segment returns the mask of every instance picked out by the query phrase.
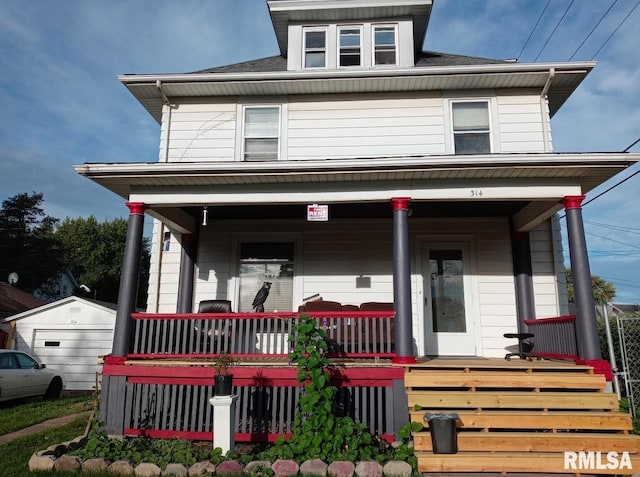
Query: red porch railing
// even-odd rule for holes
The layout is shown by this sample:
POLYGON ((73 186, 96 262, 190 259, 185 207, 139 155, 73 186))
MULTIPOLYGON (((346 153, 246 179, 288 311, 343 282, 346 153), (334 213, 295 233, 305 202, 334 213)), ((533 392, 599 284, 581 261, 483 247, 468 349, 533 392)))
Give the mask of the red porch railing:
MULTIPOLYGON (((290 351, 292 330, 298 319, 299 313, 279 312, 273 313, 153 314, 133 313, 134 327, 133 349, 128 357, 137 359, 154 358, 210 358, 224 351, 239 357, 255 357, 267 355, 274 357, 286 357, 290 351)), ((334 357, 383 358, 394 358, 394 311, 352 311, 348 312, 309 312, 328 335, 329 355, 334 357)))
POLYGON ((569 315, 559 317, 525 320, 524 321, 530 332, 536 336, 530 340, 535 344, 531 354, 543 357, 549 358, 578 360, 578 352, 575 325, 575 316, 569 315))

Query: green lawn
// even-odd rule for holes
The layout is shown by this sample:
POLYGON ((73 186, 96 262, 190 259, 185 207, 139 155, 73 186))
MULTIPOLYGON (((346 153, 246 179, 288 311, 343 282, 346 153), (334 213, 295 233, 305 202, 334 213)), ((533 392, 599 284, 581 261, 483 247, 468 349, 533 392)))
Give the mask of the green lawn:
POLYGON ((103 477, 112 477, 112 474, 105 473, 95 474, 86 474, 78 472, 66 474, 55 472, 44 472, 33 474, 28 471, 28 462, 32 454, 37 451, 42 450, 53 444, 64 442, 75 438, 83 434, 87 423, 87 418, 80 418, 67 425, 55 428, 39 433, 20 438, 0 446, 0 469, 3 477, 59 477, 65 475, 103 477))
POLYGON ((7 403, 3 403, 0 407, 0 435, 6 434, 53 418, 67 415, 94 409, 93 395, 89 393, 77 394, 64 396, 56 400, 48 400, 36 399, 27 402, 19 401, 7 403))

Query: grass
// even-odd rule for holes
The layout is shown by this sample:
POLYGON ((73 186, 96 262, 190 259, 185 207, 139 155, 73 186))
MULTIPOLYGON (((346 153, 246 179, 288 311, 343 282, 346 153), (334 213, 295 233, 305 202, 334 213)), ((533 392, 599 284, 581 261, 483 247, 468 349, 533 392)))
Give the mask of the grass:
POLYGON ((36 475, 39 477, 59 477, 65 475, 103 477, 113 477, 113 474, 106 473, 92 474, 88 474, 77 472, 70 474, 65 474, 57 472, 42 472, 35 474, 30 473, 28 469, 28 462, 31 456, 34 452, 42 450, 53 444, 64 442, 75 438, 83 434, 87 423, 87 419, 83 417, 78 419, 67 425, 54 428, 45 431, 20 438, 0 446, 0 467, 3 477, 32 477, 36 475))
POLYGON ((7 403, 3 403, 0 407, 0 435, 6 434, 50 419, 67 415, 94 409, 93 395, 89 393, 77 394, 64 396, 56 400, 49 400, 35 399, 29 402, 19 401, 7 403))

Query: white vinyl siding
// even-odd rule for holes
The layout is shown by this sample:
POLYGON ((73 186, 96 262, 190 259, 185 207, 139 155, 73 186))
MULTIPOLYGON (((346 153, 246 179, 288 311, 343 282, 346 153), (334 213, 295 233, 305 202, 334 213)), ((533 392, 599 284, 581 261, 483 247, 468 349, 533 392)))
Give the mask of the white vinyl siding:
POLYGON ((529 232, 532 262, 533 280, 535 303, 536 318, 556 317, 562 314, 558 296, 557 269, 558 264, 555 239, 550 220, 548 219, 529 232))
POLYGON ((437 96, 425 96, 417 98, 411 95, 390 95, 378 96, 374 99, 364 95, 329 95, 317 97, 297 97, 290 100, 288 106, 288 157, 292 160, 359 157, 371 157, 434 154, 444 154, 444 129, 442 100, 437 96))
POLYGON ((166 153, 167 162, 216 161, 234 161, 236 126, 236 101, 229 99, 220 99, 215 103, 192 103, 188 102, 172 106, 171 111, 164 114, 161 134, 160 157, 164 158, 166 153), (168 128, 170 131, 168 148, 166 141, 168 128))
POLYGON ((498 94, 497 99, 499 114, 498 118, 501 137, 501 149, 503 153, 534 152, 551 152, 545 151, 540 96, 535 94, 498 94))

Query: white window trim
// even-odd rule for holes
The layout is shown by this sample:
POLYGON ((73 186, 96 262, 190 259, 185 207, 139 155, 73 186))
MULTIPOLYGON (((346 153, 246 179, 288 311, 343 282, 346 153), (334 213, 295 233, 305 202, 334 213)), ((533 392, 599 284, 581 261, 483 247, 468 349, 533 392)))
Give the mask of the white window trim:
POLYGON ((362 68, 364 65, 364 54, 365 56, 363 26, 365 26, 361 24, 353 25, 342 24, 337 26, 336 43, 336 64, 338 68, 362 68), (340 46, 341 32, 343 30, 359 30, 360 47, 359 45, 360 63, 357 65, 342 66, 340 63, 341 59, 341 44, 340 46))
POLYGON ((445 99, 446 103, 444 108, 445 122, 447 126, 445 129, 446 136, 446 154, 455 154, 455 136, 453 126, 453 104, 456 103, 482 102, 488 104, 489 127, 490 153, 500 153, 499 142, 499 136, 497 122, 497 109, 495 97, 472 97, 456 96, 456 97, 445 99))
POLYGON ((281 97, 261 98, 246 97, 245 99, 239 99, 237 104, 236 115, 236 123, 235 160, 239 162, 245 162, 245 137, 244 133, 245 129, 245 110, 248 108, 260 108, 277 107, 279 111, 278 136, 278 154, 277 161, 286 160, 287 155, 286 153, 288 145, 287 136, 288 106, 285 98, 281 97))
POLYGON ((377 68, 393 67, 399 65, 399 45, 398 24, 394 23, 371 23, 371 63, 372 67, 377 68), (377 64, 375 56, 376 56, 376 52, 375 33, 378 28, 394 28, 394 43, 395 59, 395 63, 391 64, 377 64))
POLYGON ((230 299, 234 308, 236 310, 240 299, 240 279, 239 275, 240 265, 240 249, 241 243, 250 242, 286 242, 294 244, 294 269, 292 303, 292 310, 280 310, 296 312, 299 305, 303 304, 303 286, 304 282, 303 255, 303 238, 301 233, 253 233, 250 232, 246 233, 232 233, 232 240, 233 247, 231 255, 231 260, 230 264, 233 271, 228 290, 230 299))
POLYGON ((329 36, 328 27, 325 26, 321 27, 303 27, 302 32, 302 68, 315 70, 322 69, 327 69, 329 62, 329 36), (323 32, 325 36, 325 45, 324 49, 325 59, 324 66, 320 67, 316 66, 306 66, 306 55, 307 51, 306 44, 306 34, 310 32, 323 32))

